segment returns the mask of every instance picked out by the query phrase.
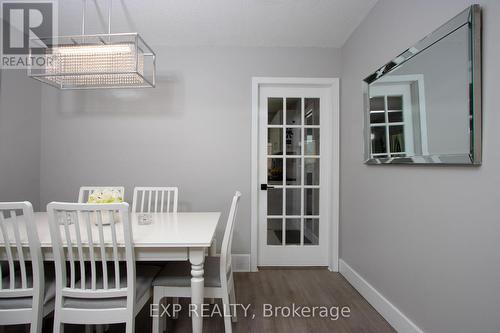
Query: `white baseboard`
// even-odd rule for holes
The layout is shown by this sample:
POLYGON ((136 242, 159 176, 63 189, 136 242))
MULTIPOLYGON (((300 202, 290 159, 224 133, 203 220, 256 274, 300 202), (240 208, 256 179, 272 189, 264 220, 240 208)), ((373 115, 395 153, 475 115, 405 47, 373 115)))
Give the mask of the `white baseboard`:
POLYGON ((340 258, 339 263, 340 272, 347 280, 391 325, 392 325, 394 329, 400 333, 423 333, 423 331, 416 325, 378 291, 360 275, 345 262, 340 258))
POLYGON ((250 272, 250 254, 232 254, 232 267, 234 272, 250 272))

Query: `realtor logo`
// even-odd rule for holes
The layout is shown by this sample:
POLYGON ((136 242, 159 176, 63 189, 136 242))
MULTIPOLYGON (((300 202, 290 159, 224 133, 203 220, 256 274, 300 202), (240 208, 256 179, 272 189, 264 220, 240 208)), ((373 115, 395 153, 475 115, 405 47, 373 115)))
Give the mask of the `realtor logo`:
POLYGON ((31 66, 42 66, 46 59, 44 56, 38 56, 46 53, 46 45, 43 43, 42 38, 52 37, 54 32, 56 32, 57 5, 54 0, 48 0, 42 1, 32 0, 30 1, 1 1, 1 10, 0 15, 2 19, 1 48, 1 56, 2 54, 1 66, 9 68, 25 68, 31 66))

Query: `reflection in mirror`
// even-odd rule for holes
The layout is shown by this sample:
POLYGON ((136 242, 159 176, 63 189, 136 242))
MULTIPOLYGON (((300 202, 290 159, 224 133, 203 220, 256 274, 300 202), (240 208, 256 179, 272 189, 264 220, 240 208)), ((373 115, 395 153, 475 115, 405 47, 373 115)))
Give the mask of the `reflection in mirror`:
POLYGON ((299 128, 287 128, 285 133, 286 135, 286 154, 289 155, 300 155, 301 153, 301 129, 299 128))
POLYGON ((478 6, 472 6, 423 40, 365 79, 366 87, 366 139, 365 152, 366 162, 371 164, 394 163, 480 164, 481 160, 480 47, 480 14, 478 6))
POLYGON ((283 153, 283 129, 281 128, 268 128, 268 155, 282 155, 283 153))
POLYGON ((283 123, 283 98, 268 98, 268 124, 273 125, 282 125, 283 123))
POLYGON ((319 219, 315 218, 305 218, 304 221, 304 240, 303 238, 304 245, 318 245, 319 243, 319 219))
POLYGON ((305 134, 305 148, 304 155, 319 155, 320 149, 319 144, 320 146, 319 137, 320 139, 320 135, 319 133, 320 129, 318 128, 307 128, 304 130, 305 134))
POLYGON ((267 221, 268 225, 267 226, 267 245, 281 245, 282 243, 282 239, 283 223, 281 218, 277 219, 278 218, 269 218, 267 221))
POLYGON ((305 107, 304 105, 304 110, 305 124, 308 125, 319 125, 320 119, 320 99, 318 98, 305 98, 304 101, 305 107))
POLYGON ((299 218, 287 218, 286 221, 285 244, 288 245, 300 245, 301 243, 300 236, 301 238, 301 219, 299 218))
POLYGON ((287 158, 286 161, 286 185, 301 185, 301 159, 299 158, 287 158))
POLYGON ((301 98, 287 98, 286 101, 286 124, 289 125, 301 125, 301 98))
POLYGON ((268 158, 268 184, 273 185, 282 185, 283 183, 283 159, 281 158, 268 158))
POLYGON ((281 188, 276 188, 272 189, 268 189, 267 199, 268 215, 282 215, 283 211, 283 189, 281 188))
POLYGON ((300 217, 301 211, 300 213, 301 207, 301 189, 299 188, 287 188, 286 191, 286 215, 299 215, 300 217))
POLYGON ((305 158, 304 161, 304 181, 305 185, 319 185, 320 158, 305 158))
POLYGON ((305 188, 304 191, 304 214, 307 215, 315 215, 313 216, 319 215, 319 189, 315 188, 305 188))

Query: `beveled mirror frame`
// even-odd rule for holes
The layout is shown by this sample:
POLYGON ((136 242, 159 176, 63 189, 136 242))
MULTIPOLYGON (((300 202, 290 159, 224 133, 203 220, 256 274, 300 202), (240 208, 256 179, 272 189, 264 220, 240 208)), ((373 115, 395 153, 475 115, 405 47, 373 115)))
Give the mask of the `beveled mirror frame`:
POLYGON ((482 117, 481 56, 482 49, 481 36, 482 25, 481 16, 481 9, 479 5, 475 4, 466 9, 433 32, 383 66, 363 80, 364 114, 364 141, 365 163, 378 165, 383 164, 437 164, 480 165, 482 161, 482 117), (369 84, 399 68, 406 62, 460 28, 465 25, 469 25, 469 62, 471 66, 471 75, 469 75, 469 111, 472 119, 470 127, 470 154, 450 154, 381 158, 371 158, 371 151, 372 147, 371 140, 369 102, 369 84))

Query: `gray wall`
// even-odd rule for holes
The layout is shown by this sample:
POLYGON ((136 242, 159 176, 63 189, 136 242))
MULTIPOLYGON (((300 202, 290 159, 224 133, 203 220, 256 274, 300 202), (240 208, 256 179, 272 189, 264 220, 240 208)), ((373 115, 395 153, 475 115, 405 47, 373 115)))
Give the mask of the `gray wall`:
POLYGON ((0 80, 0 201, 22 201, 27 200, 31 202, 36 210, 39 206, 40 178, 40 112, 41 88, 36 81, 27 77, 25 70, 2 70, 0 80))
POLYGON ((384 166, 367 166, 363 164, 363 127, 361 82, 363 78, 462 10, 473 1, 462 0, 380 0, 342 49, 341 122, 341 223, 340 227, 341 257, 424 331, 443 333, 498 332, 500 327, 500 289, 498 283, 500 276, 499 256, 500 250, 500 167, 498 93, 500 89, 500 45, 497 40, 500 29, 500 0, 475 1, 483 5, 484 33, 483 81, 484 87, 484 158, 482 167, 384 166))
MULTIPOLYGON (((224 222, 234 190, 239 190, 243 193, 233 249, 234 253, 250 253, 251 103, 251 76, 289 76, 338 77, 340 70, 340 50, 320 48, 175 48, 155 46, 158 57, 159 80, 157 89, 145 90, 110 90, 89 92, 59 91, 47 86, 42 88, 41 206, 53 200, 76 200, 79 186, 97 184, 126 185, 126 199, 131 200, 133 185, 171 185, 180 187, 180 211, 222 211, 224 222)), ((225 223, 218 226, 221 233, 225 223)))

